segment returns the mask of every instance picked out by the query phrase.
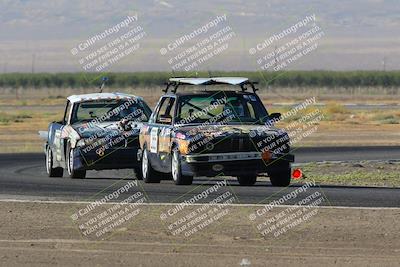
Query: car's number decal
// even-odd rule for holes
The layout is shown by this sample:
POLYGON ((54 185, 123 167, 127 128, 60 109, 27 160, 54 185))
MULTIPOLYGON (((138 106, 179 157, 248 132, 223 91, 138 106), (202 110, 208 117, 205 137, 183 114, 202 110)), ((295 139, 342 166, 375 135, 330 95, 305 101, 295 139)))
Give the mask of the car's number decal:
POLYGON ((158 151, 161 152, 169 152, 170 141, 170 137, 171 129, 164 127, 160 130, 160 131, 158 143, 158 151))
POLYGON ((155 127, 151 129, 150 136, 150 152, 153 153, 157 153, 158 147, 158 129, 159 128, 155 127))
POLYGON ((61 161, 61 129, 59 130, 55 130, 54 140, 54 144, 56 149, 56 159, 57 161, 61 161))

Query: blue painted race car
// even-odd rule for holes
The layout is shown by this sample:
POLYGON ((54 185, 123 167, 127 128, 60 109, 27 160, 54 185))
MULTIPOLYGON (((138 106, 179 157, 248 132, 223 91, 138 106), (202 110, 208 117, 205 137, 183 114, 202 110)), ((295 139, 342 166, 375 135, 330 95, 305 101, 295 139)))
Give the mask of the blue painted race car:
POLYGON ((136 172, 138 179, 141 175, 140 165, 137 159, 137 153, 139 146, 138 136, 143 123, 148 121, 151 110, 141 97, 120 93, 94 93, 68 96, 63 118, 59 121, 50 123, 47 131, 39 131, 40 136, 46 140, 44 146, 46 157, 46 169, 49 177, 62 177, 65 168, 71 178, 85 178, 87 170, 97 170, 131 168, 136 172))

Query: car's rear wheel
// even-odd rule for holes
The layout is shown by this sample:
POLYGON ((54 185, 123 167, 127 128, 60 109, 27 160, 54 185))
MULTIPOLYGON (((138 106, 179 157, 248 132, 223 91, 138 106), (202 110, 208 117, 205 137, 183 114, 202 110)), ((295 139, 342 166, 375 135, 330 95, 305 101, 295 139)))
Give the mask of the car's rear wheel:
POLYGON ((272 185, 275 186, 286 187, 290 185, 291 179, 291 168, 287 168, 289 169, 285 169, 278 171, 268 173, 272 185))
POLYGON ((75 170, 74 161, 74 149, 72 148, 70 148, 68 153, 67 162, 67 170, 70 178, 78 179, 82 179, 85 178, 86 174, 86 170, 75 170))
POLYGON ((238 176, 237 179, 240 185, 243 186, 250 186, 255 184, 257 180, 257 175, 255 174, 249 174, 251 175, 246 175, 238 176))
POLYGON ((133 171, 135 175, 135 178, 138 180, 142 180, 143 178, 142 169, 140 165, 139 167, 137 167, 133 168, 133 171))
POLYGON ((152 168, 148 153, 146 148, 143 149, 142 162, 142 178, 145 183, 159 183, 161 179, 161 174, 152 168))
POLYGON ((192 184, 193 180, 193 176, 186 176, 182 174, 181 162, 180 158, 180 154, 178 150, 174 148, 173 152, 171 165, 172 177, 176 185, 188 185, 192 184))
POLYGON ((49 177, 62 177, 63 175, 63 168, 59 167, 53 168, 53 154, 51 149, 48 145, 47 147, 46 152, 46 170, 49 177))

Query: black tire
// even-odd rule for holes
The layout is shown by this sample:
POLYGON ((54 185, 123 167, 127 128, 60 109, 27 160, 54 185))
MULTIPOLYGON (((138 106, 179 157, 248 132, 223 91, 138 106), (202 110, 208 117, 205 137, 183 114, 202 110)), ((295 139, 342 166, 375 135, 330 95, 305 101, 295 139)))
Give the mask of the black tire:
POLYGON ((291 169, 289 168, 287 169, 285 169, 281 170, 281 171, 268 173, 272 186, 286 187, 290 185, 291 179, 291 169))
POLYGON ((138 180, 143 180, 143 175, 141 166, 137 166, 139 167, 135 167, 133 170, 134 174, 135 174, 135 178, 138 180))
POLYGON ((73 161, 73 159, 74 149, 70 148, 68 150, 68 154, 66 155, 67 171, 69 175, 70 178, 77 179, 84 179, 86 176, 86 170, 74 170, 73 161))
POLYGON ((148 156, 148 153, 146 148, 144 146, 142 157, 142 180, 146 183, 160 183, 161 178, 161 174, 159 172, 155 171, 151 165, 151 162, 148 156))
POLYGON ((63 169, 64 168, 60 167, 53 168, 53 154, 51 149, 48 145, 46 151, 46 170, 48 177, 62 177, 63 175, 63 169))
POLYGON ((173 180, 173 178, 171 173, 161 173, 161 180, 173 180))
POLYGON ((171 163, 171 167, 172 177, 176 185, 191 185, 193 181, 193 176, 186 176, 182 174, 181 165, 180 154, 178 150, 179 149, 173 149, 171 163))
POLYGON ((246 175, 238 176, 237 179, 240 185, 243 186, 250 186, 255 184, 257 180, 257 175, 255 174, 249 174, 251 175, 246 175))

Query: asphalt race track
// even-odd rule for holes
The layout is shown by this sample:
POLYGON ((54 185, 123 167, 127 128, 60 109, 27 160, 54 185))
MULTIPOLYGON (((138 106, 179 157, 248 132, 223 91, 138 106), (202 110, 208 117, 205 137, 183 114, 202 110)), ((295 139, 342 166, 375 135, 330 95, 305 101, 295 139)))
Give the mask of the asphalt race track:
MULTIPOLYGON (((130 181, 135 181, 134 177, 129 170, 109 171, 89 171, 86 179, 68 179, 64 172, 64 178, 48 178, 45 172, 44 153, 28 153, 24 154, 0 154, 0 199, 35 200, 90 201, 95 200, 111 193, 130 181)), ((310 193, 318 191, 325 196, 326 200, 323 206, 381 207, 400 207, 400 188, 382 188, 338 186, 322 186, 310 187, 306 192, 310 193)), ((314 161, 359 160, 395 160, 400 159, 400 147, 344 147, 322 148, 299 148, 294 151, 297 163, 314 161)), ((210 179, 206 178, 196 178, 192 186, 175 186, 171 180, 162 181, 158 184, 145 184, 140 181, 136 190, 142 191, 146 196, 149 203, 176 203, 189 199, 223 180, 219 177, 210 179)), ((282 188, 272 187, 268 181, 257 182, 255 186, 244 187, 238 185, 234 179, 229 178, 227 187, 221 189, 213 196, 218 197, 223 191, 228 190, 236 196, 236 203, 245 204, 265 204, 278 199, 301 187, 295 183, 288 188, 282 188)), ((295 204, 296 200, 288 200, 283 204, 295 204)), ((129 197, 132 192, 127 192, 124 196, 129 197)), ((198 203, 205 202, 202 198, 198 203)), ((211 198, 215 193, 210 193, 211 198)), ((125 194, 121 194, 122 199, 125 194)))

